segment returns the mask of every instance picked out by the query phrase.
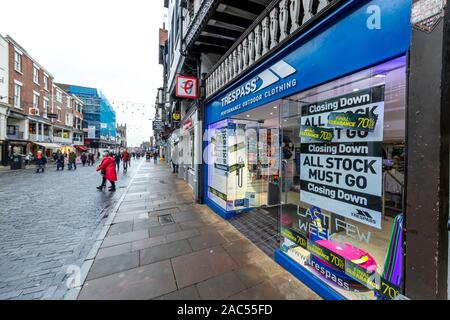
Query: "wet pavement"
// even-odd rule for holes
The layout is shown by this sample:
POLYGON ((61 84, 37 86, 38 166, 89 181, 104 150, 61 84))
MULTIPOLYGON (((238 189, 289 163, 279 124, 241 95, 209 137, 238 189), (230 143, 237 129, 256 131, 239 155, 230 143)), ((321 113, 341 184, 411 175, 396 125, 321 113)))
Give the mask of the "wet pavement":
POLYGON ((107 216, 120 199, 138 166, 139 162, 134 160, 127 174, 119 173, 118 189, 116 193, 100 192, 94 188, 101 183, 101 178, 94 168, 78 166, 78 170, 58 172, 50 165, 43 174, 36 174, 30 169, 17 171, 1 170, 0 178, 0 299, 64 299, 69 291, 67 283, 75 284, 81 267, 82 267, 104 225, 107 216))
POLYGON ((207 207, 193 203, 192 191, 188 184, 172 175, 168 165, 143 162, 130 184, 126 192, 109 217, 102 236, 97 239, 95 252, 91 253, 90 262, 87 266, 85 281, 72 297, 85 300, 98 299, 136 299, 140 300, 159 299, 184 300, 215 299, 259 299, 298 299, 305 300, 320 299, 317 295, 280 266, 260 249, 241 234, 233 225, 223 220, 207 207))

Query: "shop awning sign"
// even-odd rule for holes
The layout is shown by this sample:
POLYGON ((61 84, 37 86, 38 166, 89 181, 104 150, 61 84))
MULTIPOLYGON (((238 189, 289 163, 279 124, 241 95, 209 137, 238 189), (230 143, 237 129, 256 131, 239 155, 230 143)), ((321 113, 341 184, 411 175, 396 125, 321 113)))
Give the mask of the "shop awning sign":
POLYGON ((165 126, 163 121, 153 121, 153 131, 164 131, 165 126))
POLYGON ((177 75, 176 80, 176 96, 182 98, 192 99, 196 99, 198 96, 198 79, 195 77, 189 76, 177 75))

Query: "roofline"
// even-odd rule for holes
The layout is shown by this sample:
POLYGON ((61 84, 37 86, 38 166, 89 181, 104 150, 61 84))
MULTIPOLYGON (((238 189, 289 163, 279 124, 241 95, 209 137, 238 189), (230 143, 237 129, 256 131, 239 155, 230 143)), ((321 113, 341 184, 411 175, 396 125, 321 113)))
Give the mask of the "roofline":
POLYGON ((39 63, 16 41, 9 35, 7 33, 6 37, 3 37, 5 40, 11 43, 26 55, 27 57, 31 59, 34 64, 35 64, 46 73, 46 74, 54 79, 55 77, 45 68, 39 63))

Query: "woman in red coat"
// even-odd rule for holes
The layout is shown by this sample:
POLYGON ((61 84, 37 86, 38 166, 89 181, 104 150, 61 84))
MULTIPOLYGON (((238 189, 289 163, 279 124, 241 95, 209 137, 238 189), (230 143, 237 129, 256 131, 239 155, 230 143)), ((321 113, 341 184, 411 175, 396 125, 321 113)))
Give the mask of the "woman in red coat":
POLYGON ((112 192, 116 191, 115 185, 115 181, 117 181, 117 175, 115 163, 114 156, 113 154, 105 153, 105 155, 101 163, 96 170, 101 171, 103 176, 103 180, 101 186, 97 187, 97 189, 102 190, 106 187, 106 180, 110 181, 111 185, 110 189, 108 190, 112 192))

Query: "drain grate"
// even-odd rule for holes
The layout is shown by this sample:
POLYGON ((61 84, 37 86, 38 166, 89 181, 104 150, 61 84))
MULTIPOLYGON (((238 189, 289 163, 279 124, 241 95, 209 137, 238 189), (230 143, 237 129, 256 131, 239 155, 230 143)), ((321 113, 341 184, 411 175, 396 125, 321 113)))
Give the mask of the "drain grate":
POLYGON ((160 225, 164 225, 173 224, 174 222, 173 218, 171 214, 165 214, 167 215, 162 215, 158 216, 158 220, 160 224, 160 225))

